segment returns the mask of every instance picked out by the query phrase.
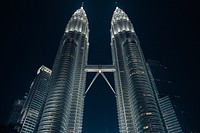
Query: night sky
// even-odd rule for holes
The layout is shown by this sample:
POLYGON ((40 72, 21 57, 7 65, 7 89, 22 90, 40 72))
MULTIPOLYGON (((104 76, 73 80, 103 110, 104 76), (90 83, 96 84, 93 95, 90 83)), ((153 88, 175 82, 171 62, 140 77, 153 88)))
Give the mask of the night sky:
MULTIPOLYGON (((199 60, 200 54, 199 38, 200 32, 200 14, 199 3, 191 0, 137 0, 118 0, 117 6, 124 10, 127 14, 132 22, 139 39, 146 59, 154 59, 159 61, 168 67, 168 73, 176 86, 168 92, 181 113, 181 121, 188 130, 185 132, 193 131, 200 132, 199 122, 200 114, 200 84, 199 80, 200 68, 199 60)), ((29 91, 29 88, 36 74, 37 70, 42 64, 50 68, 52 67, 59 43, 69 20, 73 13, 80 7, 82 1, 74 0, 8 0, 4 3, 1 3, 1 36, 0 55, 1 59, 0 102, 1 107, 0 112, 0 123, 4 124, 13 103, 17 99, 23 98, 24 94, 29 91)), ((86 96, 85 103, 83 129, 83 133, 118 133, 118 127, 115 97, 111 90, 100 75, 86 96)), ((110 41, 110 31, 112 14, 116 6, 115 1, 102 0, 100 1, 88 0, 84 2, 84 8, 88 16, 90 33, 89 44, 90 42, 89 57, 88 64, 112 64, 111 58, 110 41)), ((87 85, 92 79, 93 74, 89 74, 87 85)), ((113 77, 110 73, 107 77, 113 77)))

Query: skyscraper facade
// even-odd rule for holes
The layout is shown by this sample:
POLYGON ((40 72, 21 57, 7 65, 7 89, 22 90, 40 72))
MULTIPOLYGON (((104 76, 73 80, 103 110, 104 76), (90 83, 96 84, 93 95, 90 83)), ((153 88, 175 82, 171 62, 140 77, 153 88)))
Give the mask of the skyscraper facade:
POLYGON ((37 75, 32 83, 26 100, 22 110, 21 112, 21 116, 19 132, 22 133, 35 133, 37 130, 38 126, 41 116, 44 106, 44 105, 48 91, 49 85, 49 81, 51 74, 51 70, 48 68, 44 66, 42 66, 38 69, 37 74, 37 75))
POLYGON ((127 15, 124 11, 117 7, 114 12, 111 23, 111 44, 113 63, 116 68, 116 72, 114 73, 116 97, 118 114, 120 132, 135 132, 139 133, 148 132, 165 132, 164 124, 161 119, 160 112, 158 106, 159 106, 156 97, 155 92, 152 87, 151 82, 146 64, 138 38, 135 32, 132 24, 127 15))
POLYGON ((61 133, 80 133, 82 130, 82 124, 84 101, 86 73, 84 70, 86 63, 87 59, 88 47, 89 47, 88 38, 89 31, 88 26, 88 21, 87 17, 83 8, 82 7, 76 11, 72 16, 65 30, 65 32, 61 40, 56 57, 54 63, 52 71, 51 82, 49 92, 38 131, 40 133, 52 132, 61 133))
POLYGON ((84 101, 86 94, 93 83, 98 76, 101 74, 113 92, 116 98, 118 118, 119 128, 119 133, 135 133, 154 132, 165 133, 169 129, 167 125, 171 125, 171 119, 163 115, 167 115, 171 112, 166 112, 166 107, 171 107, 165 99, 159 99, 159 94, 154 81, 150 68, 146 62, 137 36, 134 30, 133 26, 126 13, 120 8, 116 7, 111 20, 111 50, 113 65, 87 65, 89 44, 89 29, 87 16, 82 6, 71 17, 67 25, 63 36, 60 42, 53 66, 52 71, 44 66, 43 66, 38 70, 38 74, 33 83, 22 111, 22 115, 20 132, 25 133, 29 132, 48 133, 82 133, 82 126, 84 105, 84 101), (96 72, 96 74, 90 85, 86 89, 86 77, 88 72, 96 72), (110 84, 108 78, 103 74, 106 72, 110 72, 114 73, 114 87, 110 84))

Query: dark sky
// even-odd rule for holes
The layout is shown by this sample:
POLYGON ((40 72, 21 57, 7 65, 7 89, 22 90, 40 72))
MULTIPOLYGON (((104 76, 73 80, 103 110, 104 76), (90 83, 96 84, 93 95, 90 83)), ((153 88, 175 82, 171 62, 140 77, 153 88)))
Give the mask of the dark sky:
MULTIPOLYGON (((169 74, 176 87, 169 91, 170 97, 180 96, 179 99, 174 98, 175 102, 180 110, 183 111, 183 119, 180 120, 185 123, 186 127, 196 131, 200 132, 199 125, 200 99, 199 95, 200 91, 200 84, 199 80, 200 68, 199 62, 200 52, 199 40, 200 30, 200 16, 199 3, 191 0, 137 0, 119 0, 117 5, 127 13, 134 26, 136 32, 138 36, 146 59, 154 59, 159 61, 168 67, 169 74)), ((49 0, 8 0, 4 3, 1 3, 1 43, 0 48, 1 66, 0 95, 0 124, 5 123, 8 114, 15 99, 23 97, 24 93, 28 92, 30 85, 36 74, 37 69, 42 65, 52 68, 55 55, 61 38, 65 28, 71 16, 81 5, 82 1, 68 0, 61 0, 57 1, 49 0)), ((113 12, 116 6, 114 1, 103 0, 99 1, 89 0, 85 1, 84 8, 87 14, 89 22, 90 36, 89 40, 90 44, 89 59, 89 64, 111 64, 110 35, 110 25, 113 12)), ((89 133, 116 133, 118 130, 115 98, 112 92, 107 86, 100 76, 86 96, 85 104, 84 121, 83 131, 89 133)), ((90 74, 89 81, 93 75, 90 74)), ((110 73, 109 77, 113 77, 110 73)))

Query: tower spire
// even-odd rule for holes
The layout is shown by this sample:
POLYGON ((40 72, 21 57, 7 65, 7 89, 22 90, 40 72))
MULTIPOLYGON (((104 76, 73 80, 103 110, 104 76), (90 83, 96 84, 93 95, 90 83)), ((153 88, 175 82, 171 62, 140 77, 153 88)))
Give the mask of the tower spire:
POLYGON ((83 8, 84 4, 84 2, 82 2, 81 8, 83 8))
POLYGON ((116 8, 118 3, 116 0, 115 2, 116 8))

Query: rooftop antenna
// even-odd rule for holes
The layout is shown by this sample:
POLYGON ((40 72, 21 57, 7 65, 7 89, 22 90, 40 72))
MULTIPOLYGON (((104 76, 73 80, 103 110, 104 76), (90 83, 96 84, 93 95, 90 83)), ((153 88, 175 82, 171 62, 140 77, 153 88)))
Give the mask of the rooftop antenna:
POLYGON ((82 2, 82 7, 81 5, 82 9, 84 5, 84 2, 82 2))
POLYGON ((115 2, 116 8, 118 3, 116 0, 115 2))

